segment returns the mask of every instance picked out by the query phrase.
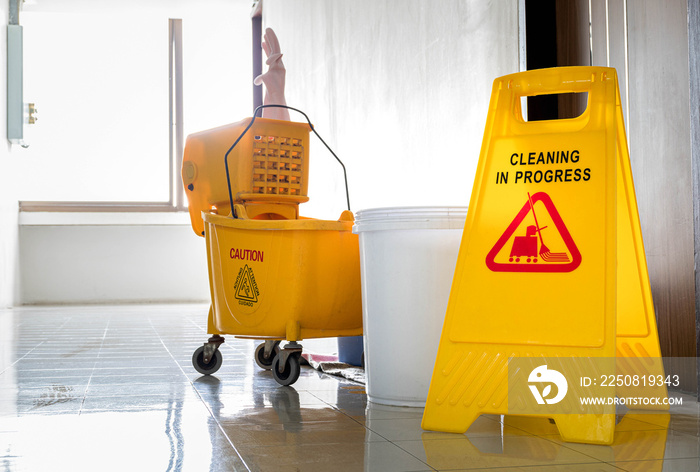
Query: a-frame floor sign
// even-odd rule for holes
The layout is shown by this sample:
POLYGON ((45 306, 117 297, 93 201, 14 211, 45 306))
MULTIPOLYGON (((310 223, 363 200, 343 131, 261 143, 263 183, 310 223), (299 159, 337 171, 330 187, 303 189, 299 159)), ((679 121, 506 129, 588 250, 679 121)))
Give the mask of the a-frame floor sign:
MULTIPOLYGON (((427 430, 463 433, 481 413, 553 417, 564 441, 612 444, 615 425, 615 397, 667 397, 665 384, 650 386, 646 378, 664 376, 634 190, 615 69, 596 67, 569 67, 522 72, 498 78, 494 82, 481 152, 422 425, 427 430), (587 108, 581 116, 569 119, 525 122, 521 110, 521 97, 564 93, 587 93, 587 108)), ((641 401, 629 408, 660 408, 641 401)))

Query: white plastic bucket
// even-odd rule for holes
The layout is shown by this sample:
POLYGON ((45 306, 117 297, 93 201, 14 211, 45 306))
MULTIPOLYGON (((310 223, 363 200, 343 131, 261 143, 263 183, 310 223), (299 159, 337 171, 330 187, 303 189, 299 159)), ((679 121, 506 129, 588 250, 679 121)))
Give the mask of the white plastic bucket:
POLYGON ((361 266, 364 346, 368 399, 376 404, 421 407, 425 405, 442 329, 467 211, 467 207, 404 207, 371 209, 358 211, 353 232, 359 235, 361 266))

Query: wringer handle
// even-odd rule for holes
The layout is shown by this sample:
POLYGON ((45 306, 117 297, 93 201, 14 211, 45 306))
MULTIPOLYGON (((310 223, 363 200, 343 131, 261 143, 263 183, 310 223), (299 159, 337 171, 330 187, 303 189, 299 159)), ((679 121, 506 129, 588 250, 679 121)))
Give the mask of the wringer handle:
POLYGON ((312 131, 324 145, 342 167, 343 170, 345 186, 348 211, 350 211, 350 202, 346 168, 343 163, 317 132, 306 114, 302 111, 295 108, 284 105, 270 104, 268 105, 262 105, 257 107, 250 122, 241 134, 225 154, 225 163, 226 175, 228 187, 229 201, 233 217, 236 218, 233 201, 228 161, 228 157, 231 152, 240 141, 246 133, 253 125, 258 114, 263 108, 284 108, 295 111, 303 115, 312 131))

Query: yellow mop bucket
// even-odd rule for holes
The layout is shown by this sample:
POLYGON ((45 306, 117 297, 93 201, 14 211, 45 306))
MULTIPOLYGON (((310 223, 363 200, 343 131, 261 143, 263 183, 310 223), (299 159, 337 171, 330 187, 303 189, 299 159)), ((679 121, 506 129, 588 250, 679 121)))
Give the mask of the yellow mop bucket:
POLYGON ((338 222, 313 219, 285 220, 260 220, 241 218, 234 219, 212 214, 204 214, 212 296, 214 328, 218 334, 230 333, 242 336, 265 337, 295 341, 310 338, 332 337, 362 334, 361 312, 360 271, 358 237, 352 233, 353 214, 345 210, 338 222))
MULTIPOLYGON (((362 317, 358 236, 352 233, 354 218, 350 210, 345 177, 348 208, 337 221, 299 218, 298 204, 307 201, 309 130, 313 131, 325 145, 307 118, 308 124, 259 118, 255 117, 262 106, 257 109, 253 118, 188 137, 183 162, 182 174, 190 205, 190 216, 194 232, 206 238, 212 306, 209 313, 208 330, 213 336, 193 354, 193 366, 204 375, 216 372, 223 363, 219 345, 224 342, 223 334, 266 340, 255 350, 255 361, 261 367, 272 372, 276 381, 284 386, 294 383, 300 374, 299 360, 302 348, 297 341, 308 338, 362 335, 362 317), (280 340, 290 341, 280 350, 280 340)), ((343 164, 326 145, 338 162, 343 164)))

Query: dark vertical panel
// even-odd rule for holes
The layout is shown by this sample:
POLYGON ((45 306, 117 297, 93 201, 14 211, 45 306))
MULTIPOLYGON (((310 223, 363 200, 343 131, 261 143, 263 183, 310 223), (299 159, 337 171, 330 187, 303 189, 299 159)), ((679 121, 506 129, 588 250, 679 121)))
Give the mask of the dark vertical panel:
MULTIPOLYGON (((253 79, 261 74, 262 74, 262 14, 251 17, 252 27, 252 45, 253 71, 253 79)), ((253 85, 253 110, 254 110, 263 104, 263 89, 262 85, 253 85)))
MULTIPOLYGON (((557 66, 587 66, 591 65, 589 4, 587 0, 556 0, 556 26, 557 48, 557 66)), ((587 105, 587 94, 576 94, 574 95, 560 95, 558 101, 558 118, 567 118, 579 116, 584 112, 587 105)))
MULTIPOLYGON (((695 293, 696 335, 696 356, 700 358, 700 308, 700 297, 696 296, 700 293, 700 273, 697 269, 700 265, 700 110, 698 106, 700 99, 700 0, 688 0, 688 24, 689 66, 689 92, 691 105, 690 112, 691 164, 692 162, 693 184, 694 228, 695 293)), ((700 383, 700 371, 697 376, 700 383)), ((700 385, 698 385, 698 392, 700 392, 700 385)))
POLYGON ((616 69, 618 77, 618 82, 620 90, 621 101, 626 127, 629 131, 628 85, 627 48, 626 38, 627 32, 626 28, 627 22, 626 4, 628 0, 606 0, 607 33, 606 34, 608 42, 608 66, 616 69))
MULTIPOLYGON (((557 44, 556 11, 556 0, 526 0, 525 4, 526 30, 526 46, 527 70, 555 67, 557 66, 557 44)), ((528 120, 532 121, 558 118, 558 100, 556 95, 545 95, 534 97, 528 97, 528 120)))
MULTIPOLYGON (((627 2, 629 69, 629 145, 640 216, 663 357, 696 359, 697 345, 695 337, 696 315, 694 255, 695 247, 693 185, 689 127, 690 105, 689 89, 688 62, 688 0, 636 0, 627 2)), ((689 361, 671 366, 681 377, 682 390, 697 391, 696 368, 685 368, 689 361)))
POLYGON ((557 41, 557 66, 589 66, 591 62, 589 15, 589 7, 588 0, 556 0, 556 13, 557 23, 556 27, 557 41))
POLYGON ((182 166, 184 147, 184 103, 183 72, 183 40, 182 19, 171 19, 171 26, 172 39, 171 50, 172 58, 171 72, 175 77, 170 82, 172 88, 170 97, 172 101, 170 107, 173 114, 175 127, 174 132, 174 141, 171 140, 171 170, 170 201, 177 208, 181 210, 185 209, 185 198, 180 170, 182 166))
MULTIPOLYGON (((590 65, 590 46, 588 0, 526 0, 526 26, 527 70, 562 66, 573 66, 590 65)), ((587 99, 586 94, 562 94, 553 96, 529 97, 528 102, 528 119, 532 121, 545 119, 568 118, 578 116, 585 110, 587 99)))

